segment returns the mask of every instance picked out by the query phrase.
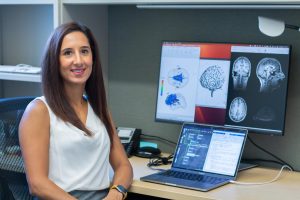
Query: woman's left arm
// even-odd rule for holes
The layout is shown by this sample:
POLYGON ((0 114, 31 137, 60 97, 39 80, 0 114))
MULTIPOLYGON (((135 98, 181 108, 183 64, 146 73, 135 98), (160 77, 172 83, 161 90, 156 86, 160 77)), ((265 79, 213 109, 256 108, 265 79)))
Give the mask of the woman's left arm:
MULTIPOLYGON (((114 171, 114 176, 112 181, 112 185, 120 185, 127 189, 131 186, 133 179, 133 172, 132 167, 125 152, 123 145, 122 145, 120 140, 115 129, 114 128, 113 137, 113 142, 109 157, 110 161, 110 163, 114 171)), ((115 189, 111 189, 108 195, 105 199, 105 200, 116 199, 123 199, 123 195, 115 189)))
POLYGON ((133 179, 133 172, 132 167, 125 152, 123 145, 121 143, 116 131, 114 131, 113 138, 113 145, 111 149, 110 156, 110 163, 114 171, 114 177, 112 183, 114 185, 121 185, 127 189, 129 188, 132 183, 133 179))

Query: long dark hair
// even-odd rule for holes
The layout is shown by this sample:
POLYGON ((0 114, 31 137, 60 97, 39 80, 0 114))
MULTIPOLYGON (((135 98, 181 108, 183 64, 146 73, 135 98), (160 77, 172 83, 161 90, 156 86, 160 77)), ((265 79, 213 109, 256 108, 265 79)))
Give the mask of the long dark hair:
POLYGON ((87 135, 92 136, 91 131, 84 125, 76 114, 74 110, 67 100, 68 99, 64 90, 62 77, 59 70, 60 66, 59 57, 63 40, 66 35, 72 32, 78 31, 83 33, 88 39, 92 51, 93 63, 92 72, 85 86, 85 92, 89 102, 94 111, 104 124, 109 134, 110 139, 112 144, 113 126, 111 122, 107 105, 106 95, 102 70, 99 55, 98 45, 90 29, 84 25, 78 22, 70 22, 61 25, 54 30, 47 43, 42 62, 42 85, 43 93, 50 107, 55 114, 64 121, 68 122, 86 133, 87 135))

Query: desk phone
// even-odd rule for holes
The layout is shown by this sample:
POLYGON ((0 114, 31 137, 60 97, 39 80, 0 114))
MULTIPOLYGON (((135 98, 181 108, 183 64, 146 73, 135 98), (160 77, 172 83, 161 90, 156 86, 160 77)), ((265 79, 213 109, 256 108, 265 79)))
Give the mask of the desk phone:
POLYGON ((127 155, 129 157, 135 153, 138 150, 140 141, 141 129, 124 127, 118 127, 117 130, 118 135, 123 145, 127 155))

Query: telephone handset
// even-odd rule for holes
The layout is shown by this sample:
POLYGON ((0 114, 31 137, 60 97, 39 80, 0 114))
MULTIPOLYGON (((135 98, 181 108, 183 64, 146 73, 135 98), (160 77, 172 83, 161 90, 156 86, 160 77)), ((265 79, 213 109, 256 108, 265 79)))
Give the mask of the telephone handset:
POLYGON ((141 129, 124 127, 118 127, 117 130, 118 135, 123 145, 127 155, 129 157, 135 153, 138 150, 140 141, 141 129))

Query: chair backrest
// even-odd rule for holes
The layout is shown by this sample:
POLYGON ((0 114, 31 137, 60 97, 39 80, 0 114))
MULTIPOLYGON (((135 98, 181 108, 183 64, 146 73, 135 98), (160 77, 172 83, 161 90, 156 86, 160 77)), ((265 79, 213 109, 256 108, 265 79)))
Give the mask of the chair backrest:
POLYGON ((27 106, 35 97, 16 97, 12 98, 4 98, 0 99, 0 177, 5 179, 4 183, 7 182, 9 188, 16 199, 23 199, 21 200, 31 199, 31 196, 29 195, 27 183, 25 174, 24 165, 19 144, 18 133, 18 129, 20 121, 25 110, 27 106))
POLYGON ((0 200, 13 200, 15 199, 10 189, 9 188, 8 184, 5 179, 6 178, 4 178, 0 176, 0 200))

